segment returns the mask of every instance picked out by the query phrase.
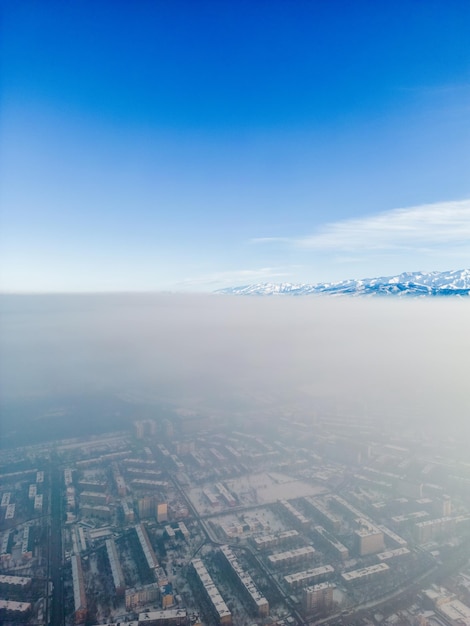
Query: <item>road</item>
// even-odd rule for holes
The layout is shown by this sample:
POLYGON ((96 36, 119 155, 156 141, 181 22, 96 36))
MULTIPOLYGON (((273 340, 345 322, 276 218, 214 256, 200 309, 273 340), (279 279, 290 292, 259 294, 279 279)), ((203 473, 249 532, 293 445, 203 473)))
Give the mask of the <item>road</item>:
POLYGON ((62 509, 61 486, 61 472, 57 458, 51 458, 51 512, 49 546, 49 563, 48 567, 50 579, 53 585, 53 591, 50 612, 50 626, 64 626, 64 600, 62 568, 63 563, 62 556, 62 509))

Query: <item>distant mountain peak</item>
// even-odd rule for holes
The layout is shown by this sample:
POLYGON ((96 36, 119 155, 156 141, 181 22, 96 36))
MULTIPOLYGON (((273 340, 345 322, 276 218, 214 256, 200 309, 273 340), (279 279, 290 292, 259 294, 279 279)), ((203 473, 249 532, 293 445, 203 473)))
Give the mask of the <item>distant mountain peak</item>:
POLYGON ((338 282, 309 284, 277 283, 261 283, 221 289, 215 292, 221 294, 244 295, 334 295, 367 296, 422 296, 470 296, 470 269, 463 269, 441 272, 437 271, 427 272, 407 272, 394 276, 358 279, 351 279, 338 282))

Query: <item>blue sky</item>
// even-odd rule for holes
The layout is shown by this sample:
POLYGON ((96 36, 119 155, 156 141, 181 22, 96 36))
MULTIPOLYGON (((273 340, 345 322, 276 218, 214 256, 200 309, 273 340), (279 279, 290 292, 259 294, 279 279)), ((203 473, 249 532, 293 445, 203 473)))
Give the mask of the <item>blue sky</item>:
POLYGON ((7 2, 2 5, 0 283, 2 291, 54 291, 209 290, 254 282, 313 282, 393 274, 404 271, 470 268, 470 149, 469 113, 470 5, 467 1, 329 2, 312 1, 190 2, 7 2))

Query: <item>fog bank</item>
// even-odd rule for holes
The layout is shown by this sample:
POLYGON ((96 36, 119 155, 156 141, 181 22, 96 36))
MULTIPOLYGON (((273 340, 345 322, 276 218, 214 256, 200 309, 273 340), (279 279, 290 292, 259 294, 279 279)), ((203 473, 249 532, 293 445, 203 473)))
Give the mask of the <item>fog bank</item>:
POLYGON ((234 414, 307 416, 327 412, 348 415, 353 419, 365 416, 394 421, 398 416, 428 423, 453 423, 462 428, 470 412, 468 377, 470 361, 470 307, 463 300, 397 300, 293 297, 255 298, 212 295, 132 295, 2 296, 0 338, 1 391, 3 401, 17 397, 53 397, 57 395, 100 393, 171 406, 176 410, 227 416, 234 414))

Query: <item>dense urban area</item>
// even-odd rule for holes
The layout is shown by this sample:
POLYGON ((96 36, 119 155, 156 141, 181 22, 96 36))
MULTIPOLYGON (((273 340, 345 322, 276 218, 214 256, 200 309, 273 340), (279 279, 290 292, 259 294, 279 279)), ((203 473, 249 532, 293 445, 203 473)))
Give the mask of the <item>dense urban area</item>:
POLYGON ((4 624, 70 626, 74 624, 191 625, 277 626, 319 624, 334 626, 381 624, 388 626, 466 626, 470 624, 470 466, 451 443, 433 440, 422 428, 405 435, 372 422, 331 417, 254 422, 240 419, 230 424, 204 417, 180 415, 171 418, 135 419, 125 431, 0 451, 0 480, 0 618, 4 624))

